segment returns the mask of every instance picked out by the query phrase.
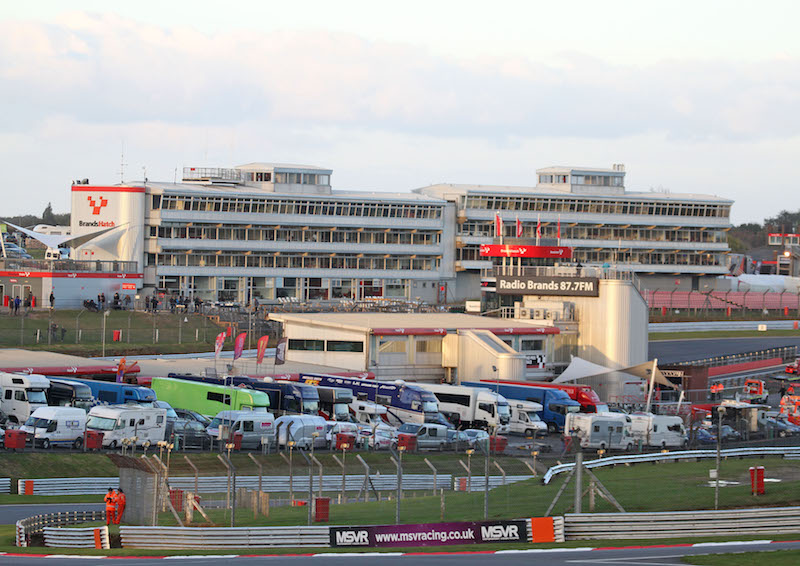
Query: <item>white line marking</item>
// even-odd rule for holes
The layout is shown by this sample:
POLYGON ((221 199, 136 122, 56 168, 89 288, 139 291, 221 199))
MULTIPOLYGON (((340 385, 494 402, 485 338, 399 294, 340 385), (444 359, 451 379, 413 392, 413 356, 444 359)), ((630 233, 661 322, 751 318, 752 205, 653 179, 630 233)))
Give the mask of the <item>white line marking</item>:
POLYGON ((576 547, 574 548, 557 548, 535 549, 521 549, 517 550, 513 549, 497 551, 494 554, 516 554, 539 553, 552 553, 575 552, 592 551, 596 548, 588 547, 576 547))
POLYGON ((378 552, 346 553, 336 553, 331 552, 327 553, 321 553, 312 555, 312 557, 319 557, 323 558, 332 557, 367 557, 402 556, 406 553, 398 552, 388 552, 384 553, 378 552))
POLYGON ((236 558, 240 555, 174 555, 172 556, 164 556, 163 559, 207 559, 230 558, 236 558))
POLYGON ((659 561, 655 562, 649 560, 661 560, 677 558, 681 559, 683 555, 673 555, 671 556, 663 556, 620 558, 612 558, 588 560, 569 560, 566 562, 577 563, 608 564, 613 564, 629 566, 685 566, 684 562, 677 563, 669 562, 663 562, 659 561), (639 560, 648 560, 646 563, 639 560))
POLYGON ((726 546, 746 545, 763 544, 769 544, 774 541, 768 540, 754 540, 752 541, 741 541, 721 542, 717 542, 697 543, 692 545, 692 547, 703 547, 726 546))

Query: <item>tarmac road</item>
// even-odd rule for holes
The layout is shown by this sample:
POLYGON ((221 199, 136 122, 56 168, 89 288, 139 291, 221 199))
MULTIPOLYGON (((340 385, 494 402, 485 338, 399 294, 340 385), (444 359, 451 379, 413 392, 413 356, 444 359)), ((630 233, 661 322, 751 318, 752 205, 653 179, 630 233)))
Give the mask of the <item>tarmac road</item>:
MULTIPOLYGON (((18 520, 40 514, 73 511, 104 511, 104 503, 70 503, 68 504, 35 504, 13 505, 0 505, 0 524, 14 524, 18 520)), ((4 562, 0 557, 0 563, 4 562)))
POLYGON ((727 338, 680 340, 653 341, 649 342, 649 359, 658 358, 660 365, 689 361, 711 357, 758 351, 787 346, 800 346, 800 338, 784 338, 780 337, 764 338, 746 337, 748 338, 727 338))
MULTIPOLYGON (((607 565, 684 566, 680 557, 700 554, 758 551, 771 551, 787 549, 800 549, 800 541, 776 543, 761 541, 725 543, 711 543, 686 546, 613 548, 592 550, 592 544, 580 549, 535 549, 516 551, 505 551, 489 556, 485 554, 453 554, 411 555, 352 553, 342 555, 325 554, 323 559, 326 566, 351 566, 354 559, 362 558, 371 563, 376 560, 380 566, 480 566, 489 560, 495 566, 529 566, 533 564, 545 566, 603 566, 607 565)), ((181 556, 181 564, 198 565, 217 564, 221 561, 244 565, 268 563, 288 563, 298 566, 319 566, 321 555, 307 556, 210 556, 181 556)), ((0 555, 0 563, 4 564, 74 566, 81 558, 4 556, 0 555)), ((163 562, 158 558, 131 558, 125 560, 125 566, 157 565, 163 562)), ((119 559, 93 559, 91 564, 118 564, 119 559)), ((446 547, 434 547, 431 552, 446 552, 446 547)), ((158 556, 158 551, 153 550, 153 557, 158 556)), ((602 541, 596 546, 602 549, 602 541)))

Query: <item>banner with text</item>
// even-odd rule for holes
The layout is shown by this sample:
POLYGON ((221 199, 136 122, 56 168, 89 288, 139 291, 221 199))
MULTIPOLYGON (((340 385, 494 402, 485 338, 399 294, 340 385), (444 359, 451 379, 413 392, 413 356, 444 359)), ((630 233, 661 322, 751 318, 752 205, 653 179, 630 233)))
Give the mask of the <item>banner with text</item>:
POLYGON ((539 276, 535 277, 521 276, 497 276, 496 281, 496 289, 498 294, 529 295, 578 296, 588 296, 595 297, 599 296, 599 278, 573 277, 539 276))
POLYGON ((330 527, 330 546, 335 547, 404 547, 486 543, 493 542, 528 542, 527 520, 513 520, 508 521, 457 522, 447 523, 343 527, 330 527))
POLYGON ((566 259, 572 257, 572 248, 563 246, 512 245, 481 244, 479 248, 479 255, 485 257, 509 257, 532 258, 553 258, 566 259))

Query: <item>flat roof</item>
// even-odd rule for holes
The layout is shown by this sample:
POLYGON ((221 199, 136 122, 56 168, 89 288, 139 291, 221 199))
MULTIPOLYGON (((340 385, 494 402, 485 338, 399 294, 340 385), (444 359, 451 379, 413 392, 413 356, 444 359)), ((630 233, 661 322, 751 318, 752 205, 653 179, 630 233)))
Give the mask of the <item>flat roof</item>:
POLYGON ((295 323, 316 326, 360 331, 384 335, 443 335, 451 331, 475 329, 486 329, 498 334, 558 334, 559 328, 515 319, 504 319, 457 313, 293 313, 270 313, 270 319, 285 323, 295 323))

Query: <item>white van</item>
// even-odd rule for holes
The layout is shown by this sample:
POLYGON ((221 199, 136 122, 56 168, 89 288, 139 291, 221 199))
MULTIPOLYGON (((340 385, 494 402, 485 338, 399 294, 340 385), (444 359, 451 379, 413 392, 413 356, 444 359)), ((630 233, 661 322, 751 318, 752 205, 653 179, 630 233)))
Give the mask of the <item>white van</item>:
MULTIPOLYGON (((447 426, 439 424, 427 423, 423 424, 413 423, 405 423, 397 429, 398 434, 406 434, 416 436, 416 446, 418 450, 427 449, 432 449, 442 451, 448 446, 447 426)), ((397 439, 394 445, 396 448, 397 439)))
POLYGON ((72 446, 78 450, 82 446, 87 417, 85 409, 70 407, 40 407, 35 410, 20 429, 26 432, 34 447, 39 446, 45 449, 55 446, 72 446))
POLYGON ((89 412, 86 424, 86 429, 104 433, 103 447, 116 448, 122 445, 123 439, 128 438, 138 446, 140 446, 149 441, 152 446, 157 442, 165 440, 167 427, 166 417, 168 412, 164 409, 131 404, 126 405, 95 406, 89 412))
POLYGON ((682 419, 678 416, 656 415, 649 413, 636 413, 630 415, 632 427, 632 435, 636 442, 641 441, 644 446, 649 446, 665 448, 686 447, 688 439, 682 419))
POLYGON ((304 415, 284 415, 275 420, 275 437, 278 448, 287 446, 289 441, 295 441, 295 447, 309 449, 312 445, 316 448, 324 448, 326 444, 325 432, 326 426, 326 422, 324 418, 320 416, 304 415))
POLYGON ((46 393, 50 386, 49 380, 44 376, 36 374, 25 375, 0 372, 0 416, 15 424, 24 423, 37 408, 47 406, 47 400, 46 393))
POLYGON ((631 434, 631 420, 629 415, 617 413, 568 413, 566 416, 564 432, 565 436, 577 436, 582 448, 594 448, 608 450, 632 450, 634 443, 634 439, 631 434))
POLYGON ((45 253, 45 260, 65 260, 70 258, 69 251, 65 249, 59 248, 52 248, 48 247, 45 253))
POLYGON ((547 424, 543 422, 537 413, 541 412, 543 408, 541 404, 530 401, 526 401, 510 400, 510 416, 509 429, 510 433, 522 434, 527 437, 535 437, 539 434, 546 434, 547 430, 547 424))
POLYGON ((227 441, 232 438, 234 434, 238 433, 242 435, 242 448, 260 449, 262 445, 271 445, 274 441, 274 425, 275 419, 273 413, 257 411, 223 411, 217 414, 206 429, 212 439, 227 441), (227 438, 224 433, 227 428, 228 433, 227 438), (221 438, 220 431, 224 434, 221 438))
POLYGON ((336 438, 338 434, 343 434, 352 435, 357 446, 361 445, 366 442, 371 434, 371 430, 361 427, 356 423, 340 421, 327 421, 325 436, 326 444, 328 448, 335 448, 336 444, 336 438))

